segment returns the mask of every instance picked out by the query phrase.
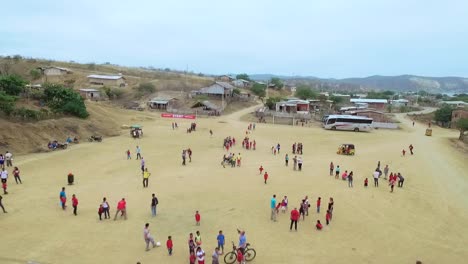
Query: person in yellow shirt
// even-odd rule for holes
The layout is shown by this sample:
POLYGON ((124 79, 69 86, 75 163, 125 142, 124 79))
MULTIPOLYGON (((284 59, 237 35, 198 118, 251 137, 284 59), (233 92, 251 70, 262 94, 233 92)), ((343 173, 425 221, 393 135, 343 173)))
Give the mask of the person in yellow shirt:
POLYGON ((240 152, 237 157, 237 166, 240 167, 241 165, 241 158, 242 160, 240 152))
POLYGON ((152 173, 148 172, 148 168, 145 168, 145 169, 143 173, 143 185, 144 189, 146 187, 148 187, 148 178, 149 178, 151 174, 152 173))

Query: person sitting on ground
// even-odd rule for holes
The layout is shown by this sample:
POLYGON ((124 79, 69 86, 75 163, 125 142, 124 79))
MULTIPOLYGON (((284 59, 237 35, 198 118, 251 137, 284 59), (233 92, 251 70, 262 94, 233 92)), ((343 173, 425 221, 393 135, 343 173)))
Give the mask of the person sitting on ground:
POLYGON ((322 230, 323 227, 321 223, 320 224, 320 220, 317 220, 316 227, 317 230, 322 230))

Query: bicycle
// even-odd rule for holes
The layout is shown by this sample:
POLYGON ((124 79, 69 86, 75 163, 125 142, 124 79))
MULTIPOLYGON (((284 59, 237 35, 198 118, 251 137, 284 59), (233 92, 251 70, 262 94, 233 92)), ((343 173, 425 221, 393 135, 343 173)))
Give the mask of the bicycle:
MULTIPOLYGON (((236 262, 237 258, 237 248, 234 243, 235 242, 232 242, 233 248, 233 250, 225 255, 224 260, 225 263, 228 264, 232 264, 236 262)), ((249 248, 250 244, 248 242, 244 250, 244 257, 245 261, 251 261, 256 257, 256 253, 255 249, 251 248, 249 248)))

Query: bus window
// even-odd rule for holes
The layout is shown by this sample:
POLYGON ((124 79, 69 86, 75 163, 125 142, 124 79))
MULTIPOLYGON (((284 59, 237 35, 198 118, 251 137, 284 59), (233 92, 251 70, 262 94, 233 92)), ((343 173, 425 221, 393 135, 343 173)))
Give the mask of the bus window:
POLYGON ((336 118, 330 118, 329 120, 328 118, 327 124, 334 124, 336 122, 336 118))

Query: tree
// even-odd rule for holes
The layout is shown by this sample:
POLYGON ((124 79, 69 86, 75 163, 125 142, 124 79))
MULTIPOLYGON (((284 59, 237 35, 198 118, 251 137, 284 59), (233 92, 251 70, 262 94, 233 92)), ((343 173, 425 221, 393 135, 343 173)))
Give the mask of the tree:
POLYGON ((270 109, 272 109, 277 105, 275 104, 283 99, 280 97, 270 97, 268 98, 267 99, 265 105, 266 106, 270 109))
POLYGON ((334 95, 330 96, 329 100, 333 101, 333 104, 336 105, 342 102, 343 100, 343 98, 338 96, 332 96, 334 95))
POLYGON ((271 77, 270 84, 274 84, 276 89, 282 89, 284 85, 282 81, 278 78, 277 77, 273 77, 272 79, 271 77))
POLYGON ((4 91, 6 94, 10 95, 17 96, 23 91, 25 86, 27 82, 25 80, 18 76, 14 75, 7 75, 5 76, 0 76, 0 91, 4 91))
POLYGON ((435 115, 434 118, 437 122, 441 122, 444 125, 451 121, 452 110, 454 109, 448 105, 443 105, 442 107, 435 111, 435 115))
POLYGON ((295 96, 297 97, 304 100, 309 99, 313 99, 317 98, 318 94, 313 90, 309 87, 305 86, 300 86, 296 88, 295 96))
POLYGON ((266 85, 258 84, 259 83, 254 83, 251 89, 252 92, 256 95, 260 97, 265 97, 266 95, 266 85))
POLYGON ((15 102, 17 98, 14 96, 9 95, 4 92, 5 91, 0 91, 0 111, 4 112, 6 115, 10 115, 14 110, 15 102))
POLYGON ((32 79, 32 80, 36 80, 40 78, 41 76, 41 72, 37 69, 31 69, 29 73, 32 79))
POLYGON ((244 73, 236 75, 236 79, 242 79, 247 81, 251 81, 249 75, 245 74, 247 73, 244 73))
POLYGON ((233 94, 240 95, 241 94, 241 90, 237 88, 236 87, 233 91, 233 94))
POLYGON ((80 95, 80 94, 71 89, 65 87, 61 85, 53 84, 45 84, 44 94, 47 105, 54 111, 60 113, 68 114, 82 118, 85 118, 89 116, 89 114, 86 109, 83 98, 80 95))
POLYGON ((465 136, 465 132, 468 131, 468 118, 463 118, 459 120, 458 120, 456 124, 457 127, 460 131, 459 140, 463 141, 465 136))
POLYGON ((138 86, 138 91, 144 94, 150 94, 155 92, 156 90, 154 84, 150 83, 143 83, 138 86))

